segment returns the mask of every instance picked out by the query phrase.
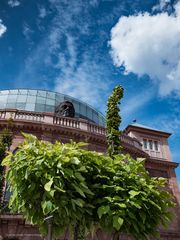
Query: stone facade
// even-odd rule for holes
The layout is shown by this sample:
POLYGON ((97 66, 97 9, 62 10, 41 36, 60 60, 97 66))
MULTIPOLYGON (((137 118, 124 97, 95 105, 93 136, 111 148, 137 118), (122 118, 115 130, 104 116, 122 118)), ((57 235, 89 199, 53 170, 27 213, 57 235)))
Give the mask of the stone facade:
MULTIPOLYGON (((15 151, 17 148, 19 143, 23 141, 23 137, 20 132, 32 133, 40 139, 46 140, 52 142, 59 140, 65 143, 72 139, 77 142, 82 141, 89 143, 88 149, 100 152, 106 152, 107 147, 105 133, 106 133, 105 128, 92 123, 86 120, 81 119, 62 117, 58 117, 51 113, 41 113, 22 111, 10 109, 8 110, 0 110, 0 130, 8 125, 8 119, 12 119, 12 124, 11 128, 13 135, 13 143, 11 147, 11 151, 15 151)), ((168 142, 167 140, 170 134, 153 129, 150 129, 136 124, 134 125, 129 125, 125 130, 120 140, 123 147, 124 151, 129 153, 135 157, 142 157, 146 158, 145 164, 147 169, 152 176, 160 176, 168 179, 168 184, 167 189, 171 191, 175 197, 177 204, 176 210, 174 210, 176 217, 170 225, 168 230, 161 229, 161 239, 166 240, 175 240, 180 239, 180 194, 175 173, 175 169, 179 164, 172 162, 168 142)), ((24 220, 21 215, 15 215, 5 212, 0 215, 0 239, 38 240, 42 239, 38 232, 37 228, 24 220)), ((96 239, 106 240, 110 240, 111 238, 98 230, 96 239)), ((120 239, 131 239, 121 235, 120 239)), ((64 239, 68 239, 68 233, 67 235, 64 239)))

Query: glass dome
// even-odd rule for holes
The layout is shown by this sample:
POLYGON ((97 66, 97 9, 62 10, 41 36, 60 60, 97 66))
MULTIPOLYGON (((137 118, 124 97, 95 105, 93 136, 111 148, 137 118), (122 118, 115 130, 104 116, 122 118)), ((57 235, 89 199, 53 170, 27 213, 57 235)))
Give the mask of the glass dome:
POLYGON ((7 109, 7 108, 23 110, 29 111, 40 112, 50 112, 54 113, 56 107, 61 103, 67 100, 73 103, 75 110, 75 117, 78 118, 83 118, 88 120, 99 125, 104 126, 105 124, 105 120, 103 115, 87 104, 67 95, 50 91, 30 89, 14 89, 12 90, 1 90, 0 93, 0 109, 7 109))

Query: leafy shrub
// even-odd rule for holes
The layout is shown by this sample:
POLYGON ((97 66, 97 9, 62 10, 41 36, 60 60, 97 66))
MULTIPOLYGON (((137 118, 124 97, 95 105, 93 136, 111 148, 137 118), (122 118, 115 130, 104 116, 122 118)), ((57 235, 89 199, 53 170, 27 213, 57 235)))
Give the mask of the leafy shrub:
POLYGON ((144 163, 143 159, 134 160, 128 155, 119 154, 111 158, 98 153, 89 151, 82 149, 83 143, 73 143, 63 144, 59 142, 52 144, 48 142, 40 141, 34 136, 25 134, 25 140, 19 147, 15 155, 11 154, 4 159, 3 164, 10 167, 7 174, 7 181, 9 181, 12 194, 9 205, 13 212, 22 213, 26 219, 39 226, 40 230, 43 234, 47 234, 47 227, 43 219, 49 215, 53 215, 53 231, 54 235, 64 234, 67 228, 72 232, 77 224, 85 229, 86 234, 91 233, 96 229, 101 228, 106 231, 112 233, 125 233, 130 234, 137 239, 147 239, 147 235, 157 236, 159 224, 166 224, 171 217, 170 208, 174 206, 170 194, 162 189, 166 181, 161 178, 150 178, 144 167, 144 163))

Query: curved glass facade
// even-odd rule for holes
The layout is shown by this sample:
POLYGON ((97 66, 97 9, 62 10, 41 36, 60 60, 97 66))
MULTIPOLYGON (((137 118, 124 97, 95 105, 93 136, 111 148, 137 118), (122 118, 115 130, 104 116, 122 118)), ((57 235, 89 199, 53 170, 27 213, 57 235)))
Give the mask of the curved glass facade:
POLYGON ((102 126, 104 126, 105 121, 103 115, 94 109, 90 106, 76 99, 64 94, 48 91, 43 90, 21 89, 15 89, 11 90, 4 90, 0 91, 0 109, 8 108, 15 109, 30 111, 39 112, 54 112, 55 108, 61 103, 67 100, 73 103, 75 110, 75 117, 79 118, 83 118, 102 126))

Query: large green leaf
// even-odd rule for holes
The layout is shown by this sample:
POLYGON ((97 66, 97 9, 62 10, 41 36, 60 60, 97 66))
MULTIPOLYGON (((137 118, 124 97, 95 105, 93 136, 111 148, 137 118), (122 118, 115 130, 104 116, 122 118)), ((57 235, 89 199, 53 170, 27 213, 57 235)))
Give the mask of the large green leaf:
POLYGON ((140 193, 141 192, 132 190, 130 191, 129 192, 130 196, 133 197, 134 197, 140 194, 140 193))
POLYGON ((51 178, 49 182, 48 182, 44 185, 44 189, 49 192, 51 189, 51 187, 53 183, 53 178, 51 178))
POLYGON ((113 227, 118 231, 119 231, 124 221, 121 217, 117 216, 114 216, 113 219, 113 227))
POLYGON ((86 197, 86 196, 81 188, 76 184, 72 184, 72 185, 75 189, 82 197, 86 197))
POLYGON ((102 215, 103 215, 109 212, 110 211, 110 207, 107 205, 108 206, 103 206, 99 207, 97 212, 100 219, 101 219, 102 215))

